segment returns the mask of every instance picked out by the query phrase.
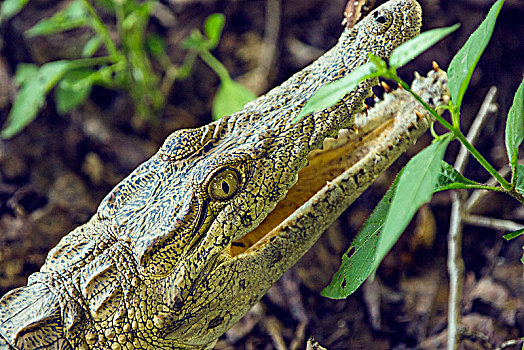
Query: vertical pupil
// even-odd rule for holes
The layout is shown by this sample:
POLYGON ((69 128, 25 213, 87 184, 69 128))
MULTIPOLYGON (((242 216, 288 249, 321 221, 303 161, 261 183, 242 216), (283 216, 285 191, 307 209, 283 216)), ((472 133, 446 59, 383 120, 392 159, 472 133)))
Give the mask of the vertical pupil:
POLYGON ((228 194, 229 192, 229 188, 230 190, 228 183, 226 181, 222 181, 222 189, 225 194, 228 194))

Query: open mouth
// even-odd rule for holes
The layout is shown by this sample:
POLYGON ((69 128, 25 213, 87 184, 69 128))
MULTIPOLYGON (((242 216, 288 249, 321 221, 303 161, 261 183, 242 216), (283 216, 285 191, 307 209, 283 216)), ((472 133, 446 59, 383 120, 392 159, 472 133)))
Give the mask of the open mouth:
POLYGON ((311 151, 308 155, 308 165, 300 170, 296 184, 290 188, 285 196, 268 215, 260 225, 243 237, 231 243, 228 248, 228 252, 232 257, 244 253, 269 234, 275 234, 274 229, 276 228, 319 191, 329 182, 333 180, 358 161, 364 151, 362 147, 366 144, 366 139, 374 130, 356 130, 340 129, 337 136, 333 138, 328 137, 324 139, 324 146, 320 149, 311 151))
MULTIPOLYGON (((384 101, 375 98, 375 106, 364 114, 357 114, 355 130, 341 129, 336 138, 325 138, 322 149, 311 151, 308 156, 308 165, 300 170, 297 183, 290 188, 285 198, 278 202, 275 208, 258 227, 243 237, 231 243, 227 250, 232 257, 256 248, 256 245, 280 233, 280 225, 297 212, 306 215, 311 215, 307 202, 324 190, 331 184, 349 180, 353 185, 353 192, 345 195, 354 199, 367 188, 373 180, 416 140, 428 127, 430 116, 416 112, 424 109, 406 90, 398 89, 389 92, 385 88, 384 101)), ((418 75, 413 85, 415 91, 433 106, 445 104, 449 98, 447 88, 447 77, 444 71, 437 69, 429 73, 427 78, 418 75)))
POLYGON ((231 243, 228 250, 232 257, 245 252, 268 234, 319 191, 330 181, 334 179, 358 161, 359 156, 357 139, 366 135, 357 135, 354 131, 350 131, 346 129, 340 129, 339 135, 336 139, 330 138, 325 139, 324 144, 330 145, 319 150, 311 151, 308 157, 309 164, 300 170, 297 183, 290 188, 284 199, 277 203, 275 208, 258 227, 240 239, 231 243))

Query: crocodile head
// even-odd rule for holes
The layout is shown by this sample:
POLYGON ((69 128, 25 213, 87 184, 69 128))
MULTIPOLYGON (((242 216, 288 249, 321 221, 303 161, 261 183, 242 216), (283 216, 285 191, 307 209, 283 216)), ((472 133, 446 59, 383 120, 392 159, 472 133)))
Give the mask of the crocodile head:
MULTIPOLYGON (((313 93, 322 86, 347 74, 367 61, 370 53, 386 59, 394 49, 419 33, 421 22, 421 8, 415 0, 392 0, 376 9, 354 27, 345 30, 336 46, 311 65, 265 95, 246 105, 242 111, 200 128, 177 131, 170 135, 156 155, 140 166, 108 195, 99 208, 97 215, 99 221, 112 222, 117 239, 132 252, 138 271, 136 288, 127 307, 136 320, 136 330, 141 337, 159 348, 166 346, 202 347, 211 344, 244 314, 260 298, 276 279, 304 253, 305 249, 288 250, 266 249, 269 243, 280 240, 288 245, 311 234, 307 227, 299 228, 294 237, 274 229, 291 215, 335 174, 322 174, 322 168, 313 169, 313 182, 303 184, 299 171, 307 165, 308 154, 322 145, 325 138, 336 135, 339 129, 353 126, 354 114, 362 109, 364 99, 370 95, 374 80, 365 81, 347 95, 335 106, 307 116, 297 122, 292 121, 313 93), (279 210, 272 211, 278 203, 279 210)), ((323 220, 322 213, 315 220, 323 220)))

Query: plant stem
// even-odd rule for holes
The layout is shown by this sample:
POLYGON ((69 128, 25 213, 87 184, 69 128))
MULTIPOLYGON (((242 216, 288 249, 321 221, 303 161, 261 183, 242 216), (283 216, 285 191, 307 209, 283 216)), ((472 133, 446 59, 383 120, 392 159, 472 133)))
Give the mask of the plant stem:
POLYGON ((98 15, 93 7, 88 0, 81 0, 89 14, 92 20, 91 23, 91 27, 101 36, 110 55, 116 57, 120 56, 115 43, 113 41, 107 28, 98 15))
POLYGON ((472 185, 465 184, 461 184, 465 187, 461 187, 460 189, 464 189, 481 190, 486 190, 495 192, 506 193, 507 191, 500 187, 496 186, 481 185, 481 184, 476 185, 470 184, 472 185))
POLYGON ((121 41, 124 37, 124 33, 122 23, 123 25, 124 17, 125 17, 123 8, 122 3, 121 1, 114 1, 115 5, 115 12, 117 23, 117 29, 118 35, 121 39, 121 41))
POLYGON ((75 69, 80 68, 93 66, 106 64, 111 63, 117 63, 118 61, 117 59, 116 61, 114 56, 102 56, 104 57, 99 57, 89 58, 79 59, 71 61, 70 62, 71 69, 75 69))
POLYGON ((194 64, 197 54, 195 51, 190 51, 185 58, 183 64, 178 69, 176 78, 179 79, 186 79, 190 74, 194 64))
POLYGON ((217 59, 207 50, 199 50, 199 54, 202 59, 207 64, 214 70, 219 77, 222 82, 226 82, 232 80, 227 70, 223 64, 217 59))
POLYGON ((497 180, 506 191, 510 192, 512 191, 511 184, 505 180, 477 150, 476 150, 462 133, 461 131, 453 128, 452 132, 453 132, 455 136, 468 150, 487 171, 497 180))
POLYGON ((182 65, 183 66, 177 67, 172 64, 167 55, 160 57, 160 62, 163 66, 165 72, 165 76, 160 85, 160 90, 165 99, 168 95, 176 79, 184 79, 188 77, 192 69, 197 53, 194 51, 190 51, 186 56, 182 65))

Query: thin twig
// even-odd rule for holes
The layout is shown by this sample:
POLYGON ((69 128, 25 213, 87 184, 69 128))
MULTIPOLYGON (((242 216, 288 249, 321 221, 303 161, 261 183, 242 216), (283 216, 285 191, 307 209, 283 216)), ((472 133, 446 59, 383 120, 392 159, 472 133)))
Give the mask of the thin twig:
MULTIPOLYGON (((461 306, 464 276, 464 263, 461 252, 462 250, 462 228, 463 202, 460 197, 459 192, 455 191, 451 193, 452 204, 449 233, 448 234, 448 257, 447 264, 450 283, 450 290, 448 302, 448 333, 447 346, 448 350, 453 350, 458 348, 459 342, 458 325, 461 318, 461 306)), ((491 87, 486 96, 473 123, 470 128, 466 138, 471 145, 476 141, 480 133, 481 128, 487 117, 493 109, 492 106, 497 90, 495 87, 491 87)), ((464 144, 462 144, 456 159, 454 166, 459 172, 463 172, 465 168, 470 154, 464 144)))
POLYGON ((267 0, 266 3, 264 36, 257 62, 257 66, 242 76, 236 78, 250 88, 255 94, 259 95, 267 90, 270 80, 270 76, 275 64, 278 53, 277 47, 281 23, 281 16, 282 8, 281 0, 267 0))
POLYGON ((524 344, 524 338, 519 338, 521 339, 514 339, 508 340, 504 342, 497 347, 496 350, 501 350, 518 345, 524 344))
POLYGON ((287 350, 287 347, 281 333, 282 329, 282 325, 280 321, 274 317, 270 316, 264 321, 264 325, 266 329, 272 340, 274 347, 278 350, 287 350))
POLYGON ((295 331, 294 339, 292 341, 290 345, 290 350, 294 350, 303 349, 303 346, 305 338, 305 334, 307 323, 306 321, 301 321, 298 325, 295 331))
POLYGON ((451 192, 452 200, 452 204, 449 233, 448 234, 448 255, 447 264, 450 283, 450 290, 448 302, 448 341, 447 346, 448 350, 453 350, 458 348, 458 343, 459 335, 457 331, 457 327, 460 322, 462 291, 464 276, 464 264, 461 253, 462 245, 462 231, 461 212, 462 202, 457 191, 451 192))
POLYGON ((259 59, 258 66, 265 79, 267 79, 274 63, 277 50, 277 44, 280 30, 281 8, 281 0, 267 0, 266 13, 266 18, 264 42, 264 49, 262 54, 259 59))
POLYGON ((478 226, 490 228, 497 230, 512 231, 516 231, 524 228, 524 226, 510 220, 506 220, 487 217, 478 215, 468 214, 464 214, 462 218, 463 222, 468 224, 478 226))

